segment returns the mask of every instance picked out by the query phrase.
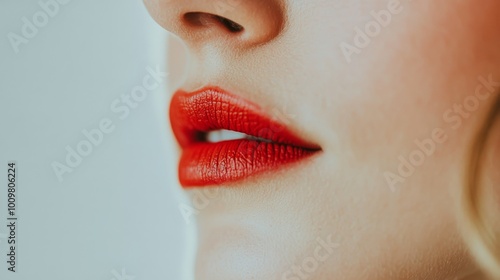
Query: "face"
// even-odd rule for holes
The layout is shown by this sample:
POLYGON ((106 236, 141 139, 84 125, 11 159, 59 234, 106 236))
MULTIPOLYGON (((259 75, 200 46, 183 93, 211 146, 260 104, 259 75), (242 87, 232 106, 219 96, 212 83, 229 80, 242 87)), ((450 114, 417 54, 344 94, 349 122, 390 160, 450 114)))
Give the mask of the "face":
MULTIPOLYGON (((313 150, 311 155, 263 164, 249 172, 237 173, 235 165, 227 164, 217 170, 240 174, 229 178, 192 178, 196 172, 210 172, 210 168, 197 167, 198 161, 184 155, 193 151, 182 144, 184 167, 180 166, 181 180, 195 203, 204 193, 210 202, 197 212, 199 243, 196 265, 196 279, 461 279, 475 270, 459 234, 456 207, 471 144, 500 87, 500 70, 499 1, 491 0, 480 1, 382 0, 225 0, 213 1, 191 0, 144 0, 150 12, 159 24, 179 37, 187 49, 186 73, 180 88, 185 92, 173 99, 181 103, 202 91, 224 91, 208 98, 225 98, 268 117, 253 116, 253 125, 271 125, 265 121, 271 119, 281 138, 283 130, 301 139, 300 151, 313 150)), ((171 121, 178 140, 188 125, 189 113, 171 113, 171 121)), ((238 131, 237 126, 206 126, 197 130, 204 133, 221 128, 238 131)), ((179 71, 178 54, 173 59, 172 72, 179 71)), ((274 137, 267 135, 248 141, 264 142, 274 137)), ((217 149, 217 143, 205 144, 200 149, 217 149)), ((171 111, 182 112, 182 105, 171 106, 171 111)), ((260 157, 271 156, 265 151, 256 151, 260 157)), ((224 164, 214 159, 211 164, 224 164)))

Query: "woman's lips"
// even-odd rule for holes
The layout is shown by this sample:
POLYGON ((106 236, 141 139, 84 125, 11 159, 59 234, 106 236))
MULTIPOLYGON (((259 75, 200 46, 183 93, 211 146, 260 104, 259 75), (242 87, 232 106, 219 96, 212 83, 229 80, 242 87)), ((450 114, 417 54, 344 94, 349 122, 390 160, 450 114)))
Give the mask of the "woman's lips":
POLYGON ((220 184, 243 179, 249 176, 266 171, 275 170, 279 167, 302 159, 320 150, 318 146, 310 143, 299 138, 284 125, 272 119, 257 105, 215 87, 210 87, 191 93, 179 91, 173 97, 170 108, 170 118, 173 131, 179 143, 183 150, 179 166, 179 179, 182 186, 187 187, 201 187, 220 184), (224 140, 215 143, 207 142, 208 133, 218 130, 227 130, 243 133, 249 136, 240 139, 224 140))

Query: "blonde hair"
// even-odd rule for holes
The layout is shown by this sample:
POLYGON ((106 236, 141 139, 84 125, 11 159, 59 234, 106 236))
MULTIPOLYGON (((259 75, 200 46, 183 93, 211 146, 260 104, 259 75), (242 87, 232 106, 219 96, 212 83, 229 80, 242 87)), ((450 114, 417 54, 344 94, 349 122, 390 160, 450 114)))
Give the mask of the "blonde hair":
POLYGON ((491 135, 495 122, 500 115, 500 95, 498 95, 495 102, 488 115, 485 123, 480 129, 479 133, 474 141, 471 151, 470 159, 463 189, 461 213, 464 219, 463 228, 464 237, 470 248, 472 254, 484 270, 495 279, 500 279, 500 244, 499 237, 495 231, 492 223, 487 221, 487 217, 483 202, 482 173, 483 167, 485 160, 487 141, 491 135))

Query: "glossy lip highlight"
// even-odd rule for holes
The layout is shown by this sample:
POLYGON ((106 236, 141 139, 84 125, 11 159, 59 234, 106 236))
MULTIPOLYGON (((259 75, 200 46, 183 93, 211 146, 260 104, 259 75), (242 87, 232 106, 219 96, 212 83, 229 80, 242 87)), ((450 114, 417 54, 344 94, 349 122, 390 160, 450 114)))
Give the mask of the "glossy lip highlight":
POLYGON ((181 91, 176 92, 171 102, 170 109, 170 118, 173 131, 180 145, 183 150, 179 166, 179 179, 182 187, 205 187, 240 180, 265 171, 274 170, 285 164, 299 161, 321 150, 319 146, 301 139, 292 132, 284 125, 270 118, 259 106, 240 97, 229 93, 217 87, 207 87, 192 93, 181 91), (246 139, 227 140, 215 143, 208 143, 206 137, 208 133, 217 130, 228 130, 243 133, 250 136, 246 139))

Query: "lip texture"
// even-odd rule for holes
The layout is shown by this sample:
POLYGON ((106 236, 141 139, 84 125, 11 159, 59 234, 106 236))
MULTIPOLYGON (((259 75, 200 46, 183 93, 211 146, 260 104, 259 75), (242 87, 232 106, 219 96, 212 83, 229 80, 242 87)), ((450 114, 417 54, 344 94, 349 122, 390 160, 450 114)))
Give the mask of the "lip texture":
POLYGON ((275 170, 285 164, 292 163, 309 156, 320 150, 318 146, 310 143, 299 138, 285 126, 267 115, 259 106, 240 97, 224 91, 216 87, 208 87, 192 93, 181 91, 176 92, 171 102, 170 109, 170 118, 173 131, 180 145, 183 150, 179 166, 179 179, 182 187, 202 187, 240 180, 252 175, 266 171, 275 170), (230 140, 212 143, 206 141, 207 132, 223 129, 239 132, 252 136, 245 139, 230 140))

